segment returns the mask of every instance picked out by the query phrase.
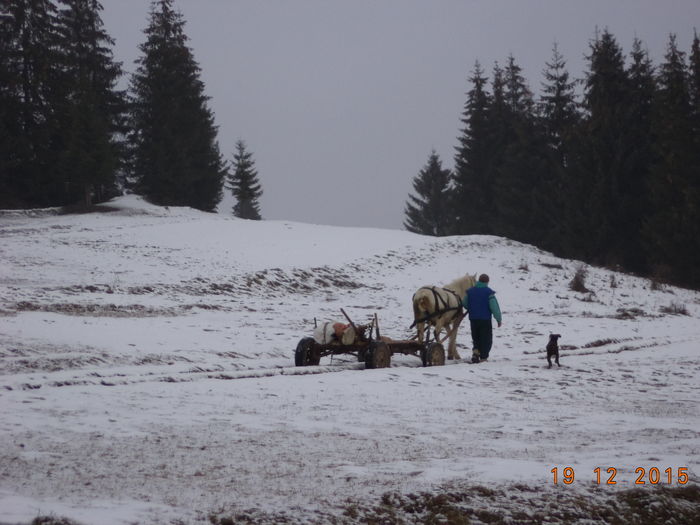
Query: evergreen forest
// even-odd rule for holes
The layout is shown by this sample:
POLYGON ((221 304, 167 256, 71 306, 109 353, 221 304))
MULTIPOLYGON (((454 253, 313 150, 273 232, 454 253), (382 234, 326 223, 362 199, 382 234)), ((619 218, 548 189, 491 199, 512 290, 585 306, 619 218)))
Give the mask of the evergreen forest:
POLYGON ((414 192, 406 203, 404 226, 410 231, 431 235, 483 234, 501 236, 531 244, 561 256, 699 289, 700 285, 700 43, 696 33, 689 54, 678 48, 674 34, 670 35, 663 63, 654 66, 642 42, 636 39, 628 55, 608 30, 596 34, 587 53, 587 70, 583 79, 572 79, 556 44, 545 67, 539 97, 533 93, 512 55, 503 65, 495 64, 489 76, 478 61, 469 75, 469 88, 461 117, 462 127, 455 146, 454 168, 448 178, 433 150, 424 168, 413 179, 414 192))
MULTIPOLYGON (((461 128, 455 140, 454 169, 446 169, 434 150, 413 180, 413 191, 406 204, 404 225, 408 230, 429 235, 489 234, 529 243, 560 255, 647 276, 700 290, 700 43, 696 33, 690 50, 680 49, 673 34, 669 36, 666 52, 659 64, 653 64, 643 42, 636 40, 627 53, 608 30, 595 33, 586 52, 587 66, 580 79, 571 77, 556 44, 545 64, 540 87, 535 94, 513 56, 487 70, 477 61, 469 75, 466 99, 461 112, 461 128)), ((99 0, 4 0, 0 6, 0 209, 81 206, 88 209, 128 190, 142 195, 153 203, 214 211, 228 188, 237 202, 231 211, 241 218, 260 219, 261 186, 251 153, 243 141, 236 142, 231 163, 220 153, 215 120, 196 59, 188 43, 184 19, 171 0, 152 0, 134 73, 121 90, 125 74, 113 55, 114 42, 103 26, 99 0)))

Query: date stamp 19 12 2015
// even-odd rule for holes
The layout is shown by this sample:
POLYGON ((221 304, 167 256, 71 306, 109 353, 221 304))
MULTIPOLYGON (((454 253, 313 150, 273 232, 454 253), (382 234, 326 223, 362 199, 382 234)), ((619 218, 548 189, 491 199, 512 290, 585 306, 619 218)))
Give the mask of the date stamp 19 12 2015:
MULTIPOLYGON (((689 481, 688 467, 669 467, 665 468, 657 467, 638 467, 634 469, 634 484, 639 485, 676 484, 685 486, 689 481)), ((598 467, 593 470, 591 479, 598 484, 615 485, 620 481, 633 481, 618 479, 618 470, 615 466, 606 468, 598 467)), ((571 466, 564 467, 553 467, 550 471, 553 476, 552 480, 554 484, 563 483, 566 485, 572 485, 576 480, 576 474, 575 469, 571 466)))

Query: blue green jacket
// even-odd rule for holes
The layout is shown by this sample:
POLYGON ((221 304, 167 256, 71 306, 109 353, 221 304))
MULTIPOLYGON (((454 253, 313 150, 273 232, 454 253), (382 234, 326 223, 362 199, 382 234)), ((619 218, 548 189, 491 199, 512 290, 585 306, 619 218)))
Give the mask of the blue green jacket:
POLYGON ((490 320, 492 315, 498 323, 502 323, 502 317, 499 305, 495 295, 495 291, 489 288, 486 283, 478 282, 475 286, 469 289, 462 301, 462 304, 469 314, 469 320, 490 320))

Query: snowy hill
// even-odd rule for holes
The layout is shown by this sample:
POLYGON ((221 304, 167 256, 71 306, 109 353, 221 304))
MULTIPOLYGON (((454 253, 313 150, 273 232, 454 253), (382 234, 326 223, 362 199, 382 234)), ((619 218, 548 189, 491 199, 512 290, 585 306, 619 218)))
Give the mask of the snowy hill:
MULTIPOLYGON (((582 265, 506 239, 484 236, 433 238, 398 231, 320 226, 278 221, 247 221, 180 208, 159 208, 130 195, 112 201, 101 214, 3 213, 0 223, 0 523, 27 522, 39 515, 56 514, 86 523, 202 523, 246 509, 303 520, 321 516, 352 517, 348 506, 379 502, 383 494, 439 493, 472 484, 495 489, 514 486, 573 494, 598 494, 635 487, 636 469, 660 469, 667 487, 679 487, 680 473, 699 480, 700 293, 652 284, 647 280, 587 266, 586 293, 571 292, 569 282, 582 265), (411 296, 423 284, 445 284, 464 273, 489 273, 505 316, 488 363, 449 362, 443 367, 422 368, 417 357, 395 356, 389 369, 367 370, 351 356, 324 360, 319 367, 294 368, 294 349, 300 338, 311 335, 314 320, 342 320, 341 307, 359 323, 378 313, 383 333, 395 338, 410 338, 411 296), (561 368, 546 367, 544 348, 549 332, 561 333, 561 368), (616 486, 595 486, 594 468, 617 468, 616 486), (552 468, 575 467, 576 483, 554 485, 552 468)), ((459 331, 458 350, 467 358, 470 345, 466 322, 459 331)), ((484 506, 506 516, 511 511, 487 501, 484 506)))

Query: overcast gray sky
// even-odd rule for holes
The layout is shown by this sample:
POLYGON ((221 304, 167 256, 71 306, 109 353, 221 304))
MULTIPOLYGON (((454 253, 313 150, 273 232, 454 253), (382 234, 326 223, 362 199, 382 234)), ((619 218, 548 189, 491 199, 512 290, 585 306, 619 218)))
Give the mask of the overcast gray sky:
MULTIPOLYGON (((431 150, 436 149, 445 167, 452 168, 461 115, 469 85, 467 79, 477 59, 490 72, 495 61, 503 64, 510 53, 523 69, 533 91, 539 93, 544 68, 556 40, 572 77, 582 78, 590 42, 597 27, 610 29, 627 54, 636 35, 645 43, 655 64, 662 61, 670 33, 677 33, 679 48, 689 53, 695 27, 700 27, 700 0, 174 0, 187 22, 185 30, 202 74, 219 129, 219 145, 224 156, 231 160, 236 140, 243 139, 254 157, 264 192, 261 203, 263 217, 323 224, 401 228, 412 179, 426 163, 431 150)), ((114 53, 128 73, 132 73, 150 10, 150 0, 102 0, 105 28, 116 41, 114 53)), ((232 203, 228 197, 224 204, 228 213, 232 203)))

